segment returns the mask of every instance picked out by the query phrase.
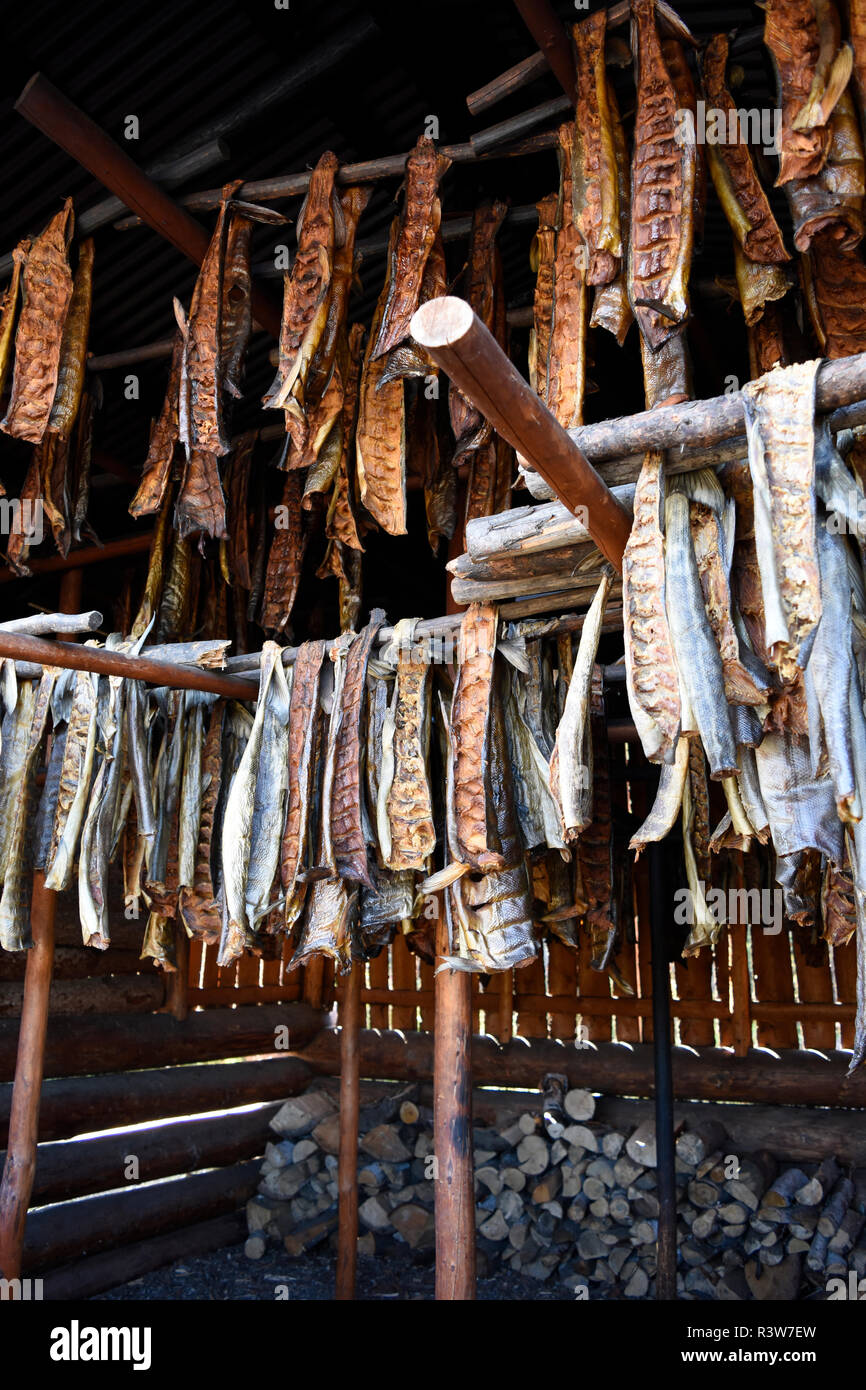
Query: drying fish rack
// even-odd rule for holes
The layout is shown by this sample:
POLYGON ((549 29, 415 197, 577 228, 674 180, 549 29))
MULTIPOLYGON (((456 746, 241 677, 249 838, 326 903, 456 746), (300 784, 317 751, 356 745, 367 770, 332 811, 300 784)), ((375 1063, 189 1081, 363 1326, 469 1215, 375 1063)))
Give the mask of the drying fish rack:
MULTIPOLYGON (((163 1014, 129 1015, 114 1040, 116 1056, 106 1060, 105 1029, 74 1018, 47 1031, 57 900, 35 874, 32 903, 33 949, 28 953, 0 1208, 0 1268, 7 1279, 19 1275, 25 1219, 31 1193, 46 1045, 52 1075, 63 1076, 71 1050, 93 1074, 120 1063, 156 1065, 272 1049, 275 1017, 290 1026, 293 1043, 314 1066, 341 1072, 340 1231, 338 1297, 352 1297, 357 1206, 354 1187, 359 1075, 434 1075, 436 1155, 452 1180, 438 1185, 436 1221, 437 1297, 472 1298, 474 1277, 471 1111, 471 1077, 513 1085, 537 1083, 540 1071, 566 1071, 572 1084, 596 1085, 602 1071, 623 1094, 655 1093, 660 1209, 657 1288, 660 1299, 676 1296, 670 1012, 687 1048, 720 1046, 732 1050, 695 1062, 690 1052, 677 1057, 676 1084, 686 1096, 866 1105, 866 1084, 857 1076, 843 1083, 839 1066, 792 1049, 799 1035, 808 1050, 850 1044, 853 1014, 852 954, 837 951, 834 970, 813 968, 785 939, 723 931, 717 947, 673 971, 676 998, 670 999, 671 973, 662 948, 663 899, 658 854, 651 849, 648 870, 638 880, 638 924, 649 923, 652 947, 623 962, 636 996, 613 1000, 607 981, 553 943, 545 961, 503 976, 483 992, 469 975, 433 970, 408 955, 403 939, 340 984, 321 959, 288 976, 284 960, 243 959, 228 971, 217 968, 213 948, 194 943, 169 987, 163 1014), (342 1032, 322 1031, 325 1008, 340 1003, 342 1032), (754 1042, 784 1050, 771 1066, 751 1049, 754 1042), (208 1023, 216 1005, 230 1003, 221 1028, 208 1023), (562 1047, 579 1026, 585 1047, 562 1047), (514 1042, 515 1032, 537 1040, 532 1050, 514 1042), (471 1042, 482 1026, 489 1037, 471 1042)), ((645 448, 668 450, 672 467, 694 468, 740 448, 744 411, 736 394, 585 428, 568 437, 508 361, 484 328, 457 300, 427 304, 413 322, 413 335, 497 429, 544 478, 568 510, 587 508, 586 533, 617 568, 630 523, 609 485, 633 480, 645 448)), ((38 74, 15 105, 21 114, 105 184, 137 216, 198 265, 208 244, 204 229, 158 187, 99 129, 38 74)), ((74 667, 254 700, 258 684, 247 675, 162 664, 0 631, 0 655, 38 664, 74 667)), ((567 36, 545 0, 516 0, 542 51, 473 96, 479 111, 532 78, 546 61, 573 100, 573 65, 567 36)), ((837 428, 866 421, 866 355, 823 366, 817 381, 817 406, 837 428)), ((147 537, 134 537, 36 567, 63 571, 60 608, 72 613, 80 600, 81 564, 146 548, 147 537)), ((550 117, 548 111, 480 133, 468 147, 449 149, 450 158, 474 160, 550 117)), ((640 759, 622 752, 635 731, 621 728, 611 733, 615 795, 629 784, 637 810, 646 787, 634 779, 640 759)), ((240 196, 261 198, 305 191, 307 175, 285 180, 243 187, 240 196)), ((354 180, 402 175, 404 154, 343 172, 354 180)), ((253 310, 260 326, 278 329, 274 305, 257 293, 253 310)), ((550 147, 553 136, 532 136, 509 154, 550 147)), ((185 201, 191 207, 215 205, 216 190, 185 201)), ((303 1068, 279 1093, 300 1089, 309 1073, 303 1068)), ((0 1051, 16 1047, 0 1025, 0 1051)), ((613 6, 621 20, 629 7, 613 6)))
MULTIPOLYGON (((216 949, 194 941, 168 989, 166 1006, 185 1027, 224 1005, 259 1015, 258 1027, 274 1027, 268 1006, 277 1004, 306 1060, 341 1074, 341 1157, 338 1297, 352 1297, 357 1219, 356 1166, 359 1076, 434 1076, 436 1154, 456 1178, 437 1199, 437 1296, 471 1298, 474 1287, 474 1257, 460 1234, 474 1218, 471 1130, 471 1081, 537 1085, 545 1071, 566 1071, 572 1084, 597 1086, 600 1075, 621 1094, 655 1094, 660 1208, 657 1288, 660 1297, 674 1297, 676 1256, 671 1015, 682 1051, 677 1054, 676 1085, 691 1098, 751 1099, 856 1105, 866 1103, 866 1086, 857 1076, 843 1083, 839 1067, 796 1048, 831 1050, 852 1045, 856 965, 851 947, 813 966, 798 943, 752 930, 723 930, 716 946, 671 971, 662 946, 666 904, 657 847, 651 847, 648 873, 637 875, 638 949, 625 953, 621 968, 635 995, 614 999, 608 981, 553 941, 544 958, 517 972, 506 972, 483 989, 474 976, 433 969, 410 954, 403 938, 341 981, 321 958, 289 974, 286 947, 276 960, 243 959, 227 970, 216 966, 216 949), (320 1025, 334 1004, 340 1009, 340 1042, 320 1025), (782 1051, 770 1068, 754 1046, 782 1051), (519 1037, 534 1039, 530 1063, 519 1037)), ((412 331, 455 382, 549 481, 568 509, 588 506, 587 532, 613 564, 619 564, 629 520, 585 455, 520 380, 511 381, 498 346, 464 304, 444 299, 426 306, 412 331)), ((9 1155, 0 1196, 0 1265, 7 1274, 20 1268, 24 1223, 31 1190, 39 1096, 45 1051, 56 898, 36 874, 32 902, 33 950, 29 952, 9 1129, 9 1155)), ((256 656, 229 659, 227 671, 205 670, 55 641, 0 628, 0 656, 44 666, 72 667, 245 700, 257 698, 256 656)), ((738 437, 742 427, 741 401, 728 397, 589 428, 588 451, 611 450, 611 437, 625 454, 680 442, 704 450, 738 437)), ((818 378, 818 409, 835 412, 836 428, 866 417, 866 354, 823 366, 818 378)), ((634 728, 611 726, 612 796, 630 795, 633 811, 648 810, 634 728)), ((419 623, 419 636, 453 635, 459 615, 419 623)), ((61 587, 61 609, 74 608, 82 571, 70 569, 61 587)), ((246 1032, 238 1046, 248 1054, 256 1048, 246 1032)), ((437 953, 447 949, 440 922, 437 953)), ((219 1056, 233 1050, 223 1037, 219 1056)))

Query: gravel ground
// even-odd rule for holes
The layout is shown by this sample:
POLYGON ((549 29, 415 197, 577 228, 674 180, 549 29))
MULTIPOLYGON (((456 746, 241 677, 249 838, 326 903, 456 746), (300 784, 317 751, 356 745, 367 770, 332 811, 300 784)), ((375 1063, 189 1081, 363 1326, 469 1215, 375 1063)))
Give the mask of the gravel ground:
MULTIPOLYGON (((253 1262, 244 1256, 242 1243, 168 1266, 96 1297, 94 1301, 127 1300, 189 1300, 244 1301, 272 1300, 278 1296, 292 1300, 328 1301, 333 1299, 336 1259, 331 1253, 310 1253, 294 1261, 278 1250, 269 1250, 262 1259, 253 1262)), ((359 1256, 357 1275, 357 1298, 361 1301, 407 1300, 434 1300, 434 1274, 432 1257, 422 1260, 396 1252, 385 1257, 359 1256)), ((571 1295, 557 1284, 543 1284, 502 1269, 489 1278, 479 1279, 477 1297, 483 1301, 571 1300, 571 1295)))

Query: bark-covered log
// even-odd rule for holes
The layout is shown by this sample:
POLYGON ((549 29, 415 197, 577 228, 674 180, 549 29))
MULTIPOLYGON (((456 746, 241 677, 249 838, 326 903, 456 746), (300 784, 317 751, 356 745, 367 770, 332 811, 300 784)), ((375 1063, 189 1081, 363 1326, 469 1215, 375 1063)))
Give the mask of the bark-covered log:
POLYGON ((101 1137, 62 1141, 39 1145, 31 1203, 36 1206, 135 1185, 196 1170, 227 1165, 263 1154, 267 1140, 273 1137, 268 1124, 282 1102, 266 1104, 254 1110, 229 1111, 223 1116, 176 1120, 147 1130, 122 1131, 101 1137), (135 1158, 137 1176, 133 1183, 127 1176, 131 1158, 135 1158))
MULTIPOLYGON (((44 1072, 46 1077, 85 1075, 145 1067, 172 1065, 273 1052, 284 1036, 276 1030, 287 1029, 287 1048, 302 1049, 324 1025, 326 1015, 304 1003, 294 1002, 288 1004, 202 1011, 180 1021, 164 1014, 128 1015, 98 1015, 87 1019, 67 1018, 49 1019, 44 1072)), ((0 1081, 13 1077, 17 1042, 17 1021, 0 1020, 0 1081)))
MULTIPOLYGON (((191 1066, 55 1079, 43 1083, 39 1121, 39 1141, 43 1143, 93 1131, 234 1107, 258 1101, 267 1102, 300 1093, 314 1076, 312 1070, 299 1058, 276 1054, 253 1062, 207 1063, 191 1066)), ((10 1082, 0 1086, 0 1146, 5 1146, 12 1086, 10 1082)))
MULTIPOLYGON (((563 593, 568 593, 568 603, 590 603, 596 592, 601 576, 601 557, 599 557, 599 567, 584 574, 575 573, 574 564, 555 573, 537 576, 530 574, 520 578, 488 581, 479 581, 455 578, 450 586, 455 603, 488 602, 563 593)), ((614 586, 611 596, 617 599, 621 594, 621 586, 614 586)))
MULTIPOLYGON (((468 557, 475 562, 511 555, 525 557, 590 543, 589 534, 580 517, 572 515, 562 503, 555 501, 516 508, 490 516, 475 518, 467 523, 465 537, 468 557)), ((612 489, 618 498, 630 511, 634 493, 634 484, 612 489)))
POLYGON ((111 1192, 45 1207, 29 1213, 26 1230, 23 1267, 26 1273, 32 1273, 145 1236, 155 1235, 175 1227, 181 1219, 187 1225, 235 1211, 255 1192, 260 1162, 254 1160, 224 1168, 184 1175, 168 1181, 111 1192))
MULTIPOLYGON (((52 1016, 74 1015, 78 1016, 102 1013, 148 1012, 161 1008, 165 998, 165 983, 162 974, 152 971, 148 974, 112 975, 101 978, 67 979, 52 980, 49 1007, 52 1016)), ((21 1011, 23 986, 14 982, 0 984, 0 1019, 17 1018, 21 1011)))
MULTIPOLYGON (((57 981, 81 980, 112 975, 127 975, 141 973, 148 978, 154 974, 154 968, 151 963, 140 959, 139 952, 116 948, 103 952, 82 946, 61 946, 56 949, 53 976, 55 987, 57 981)), ((2 951, 0 955, 0 982, 23 981, 26 967, 27 951, 13 952, 2 951)))
MULTIPOLYGON (((761 1103, 866 1107, 866 1074, 847 1075, 848 1056, 825 1058, 816 1054, 791 1050, 773 1054, 756 1048, 741 1058, 717 1047, 697 1050, 676 1047, 673 1051, 674 1094, 677 1098, 761 1103)), ((607 1095, 648 1096, 653 1094, 652 1048, 648 1045, 603 1043, 586 1048, 546 1040, 517 1040, 501 1046, 489 1035, 473 1037, 472 1066, 475 1083, 532 1088, 539 1085, 548 1072, 564 1073, 570 1086, 584 1086, 607 1095)), ((432 1076, 432 1039, 425 1033, 361 1030, 361 1075, 374 1078, 426 1080, 432 1076)), ((327 1074, 337 1074, 339 1052, 338 1033, 327 1029, 303 1053, 304 1061, 327 1074)))
POLYGON ((594 556, 596 570, 601 561, 598 552, 593 545, 576 545, 538 553, 524 555, 519 552, 498 555, 481 561, 474 561, 467 553, 458 557, 446 566, 455 579, 491 582, 571 572, 587 562, 594 556))
POLYGON ((246 1231, 246 1223, 242 1211, 234 1211, 216 1218, 176 1229, 160 1235, 80 1260, 49 1272, 43 1278, 43 1299, 47 1301, 65 1301, 89 1298, 149 1273, 182 1258, 186 1259, 240 1243, 246 1231))

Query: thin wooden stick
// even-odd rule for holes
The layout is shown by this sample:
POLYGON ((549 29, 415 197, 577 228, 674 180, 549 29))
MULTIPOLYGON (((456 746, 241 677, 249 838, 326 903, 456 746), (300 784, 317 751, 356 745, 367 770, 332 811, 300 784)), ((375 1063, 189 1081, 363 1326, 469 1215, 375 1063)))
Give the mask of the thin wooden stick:
POLYGON ((363 962, 354 961, 344 990, 340 1011, 341 1034, 340 1039, 340 1126, 338 1180, 338 1243, 335 1297, 339 1301, 352 1301, 355 1296, 358 1224, 357 1164, 359 1129, 360 1079, 360 1049, 359 1045, 363 962))

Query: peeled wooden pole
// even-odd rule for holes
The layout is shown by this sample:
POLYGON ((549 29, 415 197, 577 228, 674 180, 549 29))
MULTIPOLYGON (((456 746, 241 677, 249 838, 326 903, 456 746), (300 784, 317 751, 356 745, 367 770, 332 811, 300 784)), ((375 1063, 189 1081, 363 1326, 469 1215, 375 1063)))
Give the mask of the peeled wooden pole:
POLYGON ((489 420, 497 431, 545 478, 567 508, 581 518, 591 539, 618 571, 622 571, 622 556, 632 523, 628 513, 498 345, 492 335, 465 301, 449 296, 429 301, 416 312, 411 323, 411 334, 463 394, 489 420))
POLYGON ((361 986, 364 967, 362 960, 352 962, 340 1011, 340 1118, 338 1184, 338 1240, 335 1296, 338 1301, 354 1300, 358 1230, 357 1160, 358 1151, 360 1088, 360 1050, 361 986))
POLYGON ((517 9, 566 95, 571 101, 576 101, 576 76, 574 58, 570 38, 565 28, 548 0, 513 0, 517 9))

